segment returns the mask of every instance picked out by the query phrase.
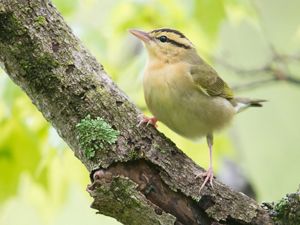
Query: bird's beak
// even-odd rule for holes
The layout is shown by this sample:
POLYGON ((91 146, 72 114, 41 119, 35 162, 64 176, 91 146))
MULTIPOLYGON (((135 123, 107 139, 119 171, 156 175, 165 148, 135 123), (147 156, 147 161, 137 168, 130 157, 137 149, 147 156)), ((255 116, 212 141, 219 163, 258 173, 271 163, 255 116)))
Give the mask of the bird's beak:
POLYGON ((139 39, 143 41, 143 42, 147 42, 151 40, 151 39, 148 33, 146 32, 134 29, 132 29, 128 31, 139 39))

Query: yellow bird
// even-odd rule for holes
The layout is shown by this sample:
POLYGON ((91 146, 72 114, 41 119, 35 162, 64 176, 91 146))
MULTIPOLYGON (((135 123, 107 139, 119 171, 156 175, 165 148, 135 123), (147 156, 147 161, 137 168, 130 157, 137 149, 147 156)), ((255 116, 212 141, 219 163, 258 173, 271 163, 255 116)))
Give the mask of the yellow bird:
POLYGON ((201 190, 208 181, 213 186, 212 145, 213 147, 213 132, 222 128, 229 124, 235 114, 250 106, 263 106, 259 104, 265 100, 254 100, 243 98, 236 98, 230 88, 218 75, 216 71, 199 56, 194 46, 188 38, 177 30, 166 28, 145 32, 133 29, 129 31, 143 42, 148 52, 149 58, 143 78, 144 94, 145 100, 148 107, 154 117, 150 118, 145 117, 141 120, 140 124, 144 123, 156 125, 156 121, 160 121, 178 134, 191 139, 198 139, 206 135, 209 151, 209 156, 210 160, 209 167, 207 171, 198 175, 206 178, 199 190, 201 190))

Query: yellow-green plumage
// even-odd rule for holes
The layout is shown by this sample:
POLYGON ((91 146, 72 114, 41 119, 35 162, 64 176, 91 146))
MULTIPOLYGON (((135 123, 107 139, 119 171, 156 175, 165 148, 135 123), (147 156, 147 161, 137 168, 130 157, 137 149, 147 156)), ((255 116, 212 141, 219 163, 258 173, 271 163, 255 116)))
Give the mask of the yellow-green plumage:
MULTIPOLYGON (((148 33, 136 30, 130 32, 143 41, 148 52, 149 58, 144 75, 143 83, 145 99, 148 107, 157 120, 162 122, 174 131, 183 136, 193 139, 197 139, 206 135, 210 153, 210 166, 207 172, 201 174, 206 177, 200 189, 202 189, 209 180, 212 185, 213 176, 212 163, 212 156, 213 132, 224 127, 229 124, 235 114, 250 106, 261 106, 262 100, 252 100, 244 98, 235 98, 233 93, 229 86, 218 76, 217 72, 202 59, 198 54, 192 43, 180 32, 169 28, 165 28, 152 31, 148 33)), ((148 118, 141 122, 150 122, 148 118)))
POLYGON ((193 78, 193 81, 206 91, 208 95, 213 96, 219 96, 229 100, 233 98, 233 92, 225 82, 217 75, 216 71, 207 64, 203 62, 198 65, 192 65, 190 71, 191 74, 193 78))
MULTIPOLYGON (((193 79, 189 71, 190 64, 186 63, 184 64, 180 63, 161 66, 159 61, 152 62, 149 62, 144 75, 144 93, 146 102, 149 109, 158 120, 164 123, 170 128, 181 135, 189 138, 196 139, 223 127, 229 123, 235 113, 235 109, 229 101, 219 96, 213 96, 207 95, 193 79), (173 70, 177 71, 175 74, 173 70)), ((207 92, 210 93, 209 89, 207 92)))

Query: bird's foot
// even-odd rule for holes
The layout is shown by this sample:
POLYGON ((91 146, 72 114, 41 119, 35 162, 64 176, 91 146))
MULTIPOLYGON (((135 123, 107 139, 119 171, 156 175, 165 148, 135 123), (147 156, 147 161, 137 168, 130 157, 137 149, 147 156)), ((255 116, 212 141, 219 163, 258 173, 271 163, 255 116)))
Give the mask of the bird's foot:
POLYGON ((214 177, 213 173, 213 169, 214 168, 210 167, 209 168, 206 172, 202 172, 195 176, 197 177, 194 178, 198 179, 197 178, 201 177, 205 178, 203 183, 200 188, 200 192, 202 190, 205 185, 209 182, 212 188, 213 186, 213 181, 214 177))
POLYGON ((143 115, 140 115, 139 118, 139 122, 137 126, 138 127, 143 124, 146 123, 146 127, 147 126, 150 124, 154 126, 155 128, 159 127, 157 125, 157 120, 158 122, 157 118, 153 117, 147 117, 143 115))

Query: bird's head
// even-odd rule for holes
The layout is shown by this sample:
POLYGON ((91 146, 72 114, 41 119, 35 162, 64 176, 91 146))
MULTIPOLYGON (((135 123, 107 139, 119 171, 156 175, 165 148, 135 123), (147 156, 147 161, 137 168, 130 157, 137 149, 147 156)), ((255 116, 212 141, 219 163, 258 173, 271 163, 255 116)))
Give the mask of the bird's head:
POLYGON ((192 43, 180 32, 176 30, 167 28, 161 28, 163 29, 158 29, 148 32, 133 29, 129 31, 138 38, 144 43, 149 55, 150 60, 160 60, 166 63, 175 63, 187 59, 191 54, 195 53, 195 49, 192 43))

